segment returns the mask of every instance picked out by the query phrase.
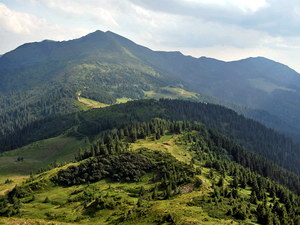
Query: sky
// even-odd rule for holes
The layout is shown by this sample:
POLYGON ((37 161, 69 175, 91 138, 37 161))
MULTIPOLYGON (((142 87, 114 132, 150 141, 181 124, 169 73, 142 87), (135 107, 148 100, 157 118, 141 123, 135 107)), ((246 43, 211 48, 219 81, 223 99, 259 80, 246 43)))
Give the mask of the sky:
POLYGON ((300 11, 300 1, 295 0, 167 0, 0 0, 0 55, 14 49, 23 43, 39 41, 47 39, 62 41, 81 37, 96 30, 111 31, 126 37, 139 44, 155 50, 174 51, 180 51, 184 54, 196 57, 204 56, 211 57, 226 61, 238 60, 243 58, 261 56, 269 58, 287 65, 300 72, 300 11))

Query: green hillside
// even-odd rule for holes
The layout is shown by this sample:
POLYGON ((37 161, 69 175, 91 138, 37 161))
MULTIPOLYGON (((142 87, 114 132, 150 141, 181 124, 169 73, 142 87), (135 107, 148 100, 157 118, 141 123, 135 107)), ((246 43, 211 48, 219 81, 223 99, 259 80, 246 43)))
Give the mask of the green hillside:
MULTIPOLYGON (((62 135, 65 137, 76 138, 78 142, 91 143, 98 138, 100 133, 110 129, 118 128, 131 123, 147 121, 153 118, 160 118, 185 121, 198 121, 204 124, 209 128, 217 131, 253 152, 257 153, 276 164, 282 167, 299 174, 300 154, 300 145, 287 138, 279 134, 273 130, 269 129, 254 121, 237 114, 233 111, 220 106, 215 105, 178 100, 141 100, 137 101, 131 101, 124 104, 117 104, 109 107, 89 110, 85 112, 68 115, 45 120, 32 124, 26 129, 0 140, 0 146, 3 146, 2 151, 11 149, 8 146, 20 146, 32 143, 32 142, 55 137, 62 135)), ((287 183, 290 182, 288 178, 290 175, 285 178, 287 183)), ((75 147, 74 151, 79 149, 75 147)), ((294 184, 290 183, 291 187, 294 184)))
POLYGON ((78 104, 78 93, 81 93, 80 99, 89 99, 84 102, 90 101, 99 102, 106 104, 111 104, 118 103, 118 99, 139 99, 145 97, 144 91, 151 91, 172 85, 179 85, 182 83, 177 79, 151 65, 144 62, 133 55, 126 49, 103 32, 98 31, 83 37, 75 40, 64 42, 47 42, 25 44, 1 57, 0 64, 0 125, 1 123, 0 135, 16 131, 25 127, 31 122, 56 115, 65 114, 81 110, 83 105, 78 104))
MULTIPOLYGON (((244 158, 248 153, 233 143, 213 131, 209 130, 199 123, 173 122, 156 119, 146 122, 138 123, 115 130, 107 132, 99 137, 90 150, 84 151, 77 155, 76 162, 32 176, 1 199, 0 210, 1 215, 0 220, 8 224, 12 224, 16 221, 32 224, 40 222, 80 224, 215 224, 298 224, 300 217, 300 199, 292 192, 278 184, 257 174, 261 166, 256 164, 251 170, 234 156, 236 151, 244 158)), ((256 158, 247 157, 250 161, 256 158)))
POLYGON ((224 105, 279 131, 299 141, 300 135, 298 116, 299 112, 298 104, 300 83, 299 76, 296 72, 281 64, 264 58, 252 58, 228 63, 203 57, 198 59, 189 56, 185 56, 178 52, 165 52, 153 51, 111 32, 97 31, 80 38, 64 42, 46 41, 25 44, 12 51, 5 54, 0 58, 0 136, 16 132, 34 122, 47 118, 88 109, 94 107, 96 102, 106 105, 118 103, 120 99, 168 98, 185 99, 196 101, 209 102, 224 105), (78 93, 82 93, 80 97, 85 103, 78 101, 78 93))

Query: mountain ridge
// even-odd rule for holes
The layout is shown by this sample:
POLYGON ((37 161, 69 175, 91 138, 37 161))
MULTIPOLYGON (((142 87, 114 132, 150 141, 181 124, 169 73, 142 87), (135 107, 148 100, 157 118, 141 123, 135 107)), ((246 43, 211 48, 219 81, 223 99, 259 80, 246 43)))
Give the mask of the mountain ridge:
POLYGON ((81 37, 67 40, 59 41, 47 39, 45 39, 41 41, 31 42, 25 43, 17 47, 16 48, 2 54, 0 54, 0 57, 11 53, 17 50, 19 50, 25 47, 37 44, 43 44, 47 43, 52 44, 62 44, 74 41, 78 41, 87 39, 87 40, 91 41, 91 37, 96 37, 96 41, 99 37, 104 37, 103 34, 108 34, 109 37, 117 37, 127 41, 128 42, 135 45, 149 50, 153 52, 159 53, 163 53, 168 54, 168 53, 188 57, 195 59, 206 60, 212 60, 220 62, 229 63, 233 63, 251 60, 257 60, 257 59, 274 63, 287 67, 292 70, 298 74, 300 74, 298 72, 289 66, 285 64, 263 56, 252 56, 235 60, 232 60, 226 61, 215 58, 204 56, 197 57, 190 55, 186 55, 181 52, 182 51, 174 50, 170 51, 152 50, 151 49, 136 43, 125 37, 113 32, 109 30, 105 31, 97 30, 81 37))
MULTIPOLYGON (((189 92, 193 92, 198 94, 195 100, 204 101, 221 104, 247 116, 255 110, 260 111, 256 115, 266 112, 281 121, 281 129, 277 124, 276 119, 265 124, 299 140, 300 140, 300 119, 296 116, 300 113, 300 109, 297 105, 300 89, 300 78, 297 72, 284 65, 262 57, 248 58, 236 61, 227 62, 205 57, 195 58, 191 56, 186 56, 177 51, 173 52, 153 51, 146 47, 139 45, 128 39, 110 31, 103 32, 98 30, 83 37, 67 41, 58 42, 54 41, 48 41, 36 42, 23 45, 3 55, 0 59, 0 93, 3 94, 3 99, 12 99, 11 93, 17 92, 26 97, 15 102, 15 110, 20 105, 19 101, 28 105, 38 104, 27 99, 32 99, 33 91, 39 93, 48 89, 54 85, 63 90, 68 87, 68 102, 76 102, 76 92, 81 91, 84 97, 106 104, 115 103, 117 98, 141 99, 154 97, 171 97, 168 88, 179 88, 189 92)), ((43 117, 40 113, 33 113, 30 108, 28 117, 39 119, 43 117)), ((76 111, 76 105, 63 106, 66 112, 76 111)), ((264 123, 268 115, 250 117, 264 123)), ((7 114, 7 110, 3 110, 3 116, 7 114)), ((6 109, 0 100, 0 106, 6 109)), ((186 98, 183 94, 180 98, 186 98)), ((58 110, 63 114, 64 110, 58 110)))

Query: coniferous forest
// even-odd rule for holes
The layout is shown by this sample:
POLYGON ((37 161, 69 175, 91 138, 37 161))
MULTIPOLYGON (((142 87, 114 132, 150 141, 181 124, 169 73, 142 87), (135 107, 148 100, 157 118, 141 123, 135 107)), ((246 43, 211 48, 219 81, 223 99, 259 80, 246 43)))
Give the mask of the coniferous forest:
POLYGON ((207 104, 178 100, 167 100, 163 99, 158 101, 154 100, 145 100, 135 101, 100 109, 94 109, 90 111, 51 118, 32 123, 25 128, 11 135, 4 136, 0 141, 3 150, 10 150, 38 140, 56 136, 64 132, 68 131, 70 136, 74 136, 80 138, 87 137, 92 141, 95 136, 100 132, 134 122, 146 121, 152 118, 158 117, 170 120, 176 120, 197 121, 203 123, 210 129, 215 130, 244 147, 272 161, 276 164, 293 172, 299 175, 300 153, 300 145, 291 139, 271 129, 265 127, 259 123, 240 115, 233 111, 221 106, 211 104, 207 104))

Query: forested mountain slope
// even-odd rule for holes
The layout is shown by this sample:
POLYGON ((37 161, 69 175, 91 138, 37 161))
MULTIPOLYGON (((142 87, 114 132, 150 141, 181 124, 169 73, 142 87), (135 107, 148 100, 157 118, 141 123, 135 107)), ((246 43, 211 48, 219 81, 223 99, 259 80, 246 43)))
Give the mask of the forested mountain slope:
MULTIPOLYGON (((145 63, 104 33, 104 32, 98 31, 73 41, 58 42, 46 41, 38 43, 31 43, 23 45, 13 51, 6 54, 1 57, 0 64, 0 111, 1 135, 7 132, 12 132, 33 121, 50 116, 60 114, 65 114, 70 112, 79 111, 80 107, 76 104, 79 93, 82 97, 96 100, 102 103, 111 104, 116 102, 118 98, 137 99, 146 97, 145 92, 150 92, 165 87, 180 85, 180 81, 165 72, 163 73, 156 68, 145 63)), ((190 98, 199 99, 195 94, 186 98, 190 98)))
POLYGON ((105 32, 97 31, 86 36, 74 40, 61 42, 47 41, 25 44, 12 51, 5 54, 0 58, 0 136, 21 129, 30 123, 51 116, 79 111, 83 108, 78 102, 78 96, 106 104, 113 104, 123 99, 162 98, 162 97, 186 99, 209 102, 225 105, 251 118, 255 119, 296 139, 300 137, 298 113, 299 109, 298 103, 300 82, 298 73, 283 65, 264 58, 251 58, 229 63, 203 57, 199 59, 183 55, 179 52, 163 52, 150 50, 112 32, 105 32))
POLYGON ((294 142, 290 139, 252 120, 238 114, 231 110, 221 106, 204 103, 200 103, 178 100, 139 100, 104 108, 91 110, 36 122, 17 133, 7 136, 1 140, 2 151, 12 149, 35 141, 60 135, 64 135, 75 138, 79 140, 85 139, 92 143, 98 136, 101 132, 135 122, 140 122, 147 121, 153 118, 162 118, 170 120, 193 121, 197 121, 204 124, 209 128, 218 131, 235 142, 256 153, 272 161, 276 164, 300 175, 300 145, 294 142))
POLYGON ((300 137, 299 128, 300 123, 299 116, 300 108, 298 100, 300 96, 300 76, 297 72, 282 64, 262 57, 251 58, 230 62, 226 62, 206 57, 194 58, 190 56, 185 56, 179 52, 166 52, 152 51, 142 46, 137 45, 129 40, 111 32, 107 33, 121 43, 134 54, 149 63, 179 77, 190 90, 216 98, 209 99, 211 102, 224 105, 262 122, 270 127, 280 130, 288 134, 300 137), (265 118, 267 117, 273 118, 268 121, 265 118), (281 125, 278 126, 278 120, 281 125), (247 106, 245 108, 239 106, 247 106))

